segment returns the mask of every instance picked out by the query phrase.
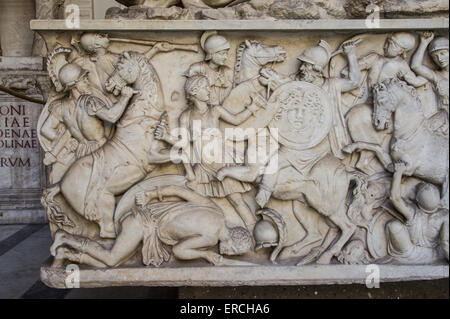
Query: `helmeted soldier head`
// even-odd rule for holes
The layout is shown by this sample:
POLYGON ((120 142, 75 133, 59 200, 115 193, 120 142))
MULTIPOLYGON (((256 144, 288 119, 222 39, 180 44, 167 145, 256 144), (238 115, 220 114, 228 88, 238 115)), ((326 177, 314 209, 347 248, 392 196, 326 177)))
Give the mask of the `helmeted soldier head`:
POLYGON ((432 184, 423 182, 418 185, 418 189, 416 195, 416 200, 419 207, 424 211, 428 213, 434 212, 439 206, 441 201, 439 189, 432 184))
POLYGON ((186 80, 185 87, 185 91, 186 97, 190 102, 195 98, 201 101, 207 102, 210 98, 210 84, 207 77, 202 75, 196 75, 194 76, 190 77, 186 80))
POLYGON ((298 59, 304 63, 308 63, 314 66, 317 71, 322 71, 329 62, 331 55, 331 48, 327 42, 321 39, 318 44, 305 50, 298 58, 298 59))
POLYGON ((231 46, 228 41, 225 37, 221 36, 214 32, 215 33, 205 33, 202 37, 201 41, 201 45, 206 54, 205 60, 208 61, 212 60, 215 63, 219 65, 224 65, 228 57, 228 52, 231 46))
POLYGON ((256 242, 255 251, 264 248, 276 246, 278 245, 279 237, 278 232, 274 225, 270 222, 266 220, 260 220, 255 226, 253 232, 254 238, 256 242))
POLYGON ((331 57, 331 48, 327 42, 322 40, 315 46, 313 46, 305 50, 298 58, 302 63, 299 68, 299 79, 310 83, 314 82, 318 78, 323 77, 325 67, 327 66, 331 57))
POLYGON ((384 48, 384 52, 387 57, 395 57, 401 55, 405 55, 406 53, 414 48, 416 43, 416 39, 414 35, 410 33, 404 32, 399 32, 390 35, 386 40, 384 48))
POLYGON ((73 63, 70 63, 65 65, 60 69, 59 74, 59 80, 61 83, 63 87, 65 92, 69 91, 70 90, 74 87, 81 81, 87 79, 88 71, 87 71, 83 69, 78 65, 73 63))
POLYGON ((110 43, 109 39, 108 39, 107 35, 100 34, 96 33, 86 33, 82 35, 80 39, 80 43, 83 49, 90 54, 94 54, 95 53, 100 49, 107 49, 110 43))
POLYGON ((444 68, 448 66, 449 60, 449 41, 447 38, 441 37, 437 37, 439 38, 436 38, 430 43, 428 47, 428 51, 430 55, 435 63, 437 65, 441 68, 444 68))

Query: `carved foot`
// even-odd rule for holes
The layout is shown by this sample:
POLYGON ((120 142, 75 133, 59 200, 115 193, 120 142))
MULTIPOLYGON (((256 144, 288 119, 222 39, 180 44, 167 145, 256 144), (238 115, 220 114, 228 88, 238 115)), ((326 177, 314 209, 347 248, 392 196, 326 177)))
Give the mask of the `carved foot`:
POLYGON ((52 265, 52 267, 56 268, 61 267, 65 264, 65 260, 67 259, 67 253, 70 251, 66 248, 64 247, 60 247, 56 249, 52 265))
POLYGON ((212 264, 216 266, 224 265, 223 264, 223 260, 224 260, 223 256, 220 255, 216 253, 209 251, 207 253, 206 251, 203 257, 205 259, 212 264))
POLYGON ((100 215, 99 217, 98 210, 96 209, 91 207, 87 207, 85 211, 86 211, 85 216, 86 219, 90 221, 97 222, 100 220, 100 215))

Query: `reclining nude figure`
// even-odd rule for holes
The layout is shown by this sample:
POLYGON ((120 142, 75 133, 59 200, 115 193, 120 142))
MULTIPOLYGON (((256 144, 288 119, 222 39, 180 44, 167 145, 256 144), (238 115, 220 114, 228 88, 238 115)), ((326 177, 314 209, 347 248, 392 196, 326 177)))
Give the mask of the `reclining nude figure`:
POLYGON ((228 227, 221 209, 211 200, 192 191, 187 188, 178 186, 166 186, 155 190, 138 193, 136 197, 136 206, 120 219, 120 227, 117 238, 111 249, 107 249, 95 241, 84 237, 72 235, 62 230, 57 231, 51 250, 52 255, 55 256, 54 266, 59 264, 65 260, 96 267, 116 267, 123 263, 133 256, 142 243, 142 249, 143 263, 147 266, 159 266, 170 259, 170 253, 166 250, 165 245, 172 246, 172 252, 175 258, 185 260, 204 259, 214 265, 222 265, 247 266, 251 263, 224 258, 222 255, 240 255, 249 251, 253 245, 251 234, 243 227, 228 227), (178 197, 184 201, 154 201, 164 197, 178 197), (219 244, 219 254, 207 249, 215 246, 219 244))

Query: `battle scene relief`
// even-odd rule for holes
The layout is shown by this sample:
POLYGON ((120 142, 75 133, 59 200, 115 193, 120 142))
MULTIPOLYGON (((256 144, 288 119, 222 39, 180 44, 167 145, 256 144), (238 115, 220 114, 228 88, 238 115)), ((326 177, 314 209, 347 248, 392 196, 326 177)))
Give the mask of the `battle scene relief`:
MULTIPOLYGON (((49 186, 42 196, 53 236, 52 254, 54 268, 74 262, 85 267, 110 268, 131 265, 143 267, 176 267, 181 265, 228 266, 335 264, 449 264, 449 40, 438 32, 346 33, 316 32, 190 32, 184 38, 174 32, 133 34, 82 32, 58 34, 52 38, 46 65, 54 87, 38 123, 39 141, 45 152, 44 164, 48 167, 49 186)), ((167 6, 178 3, 167 1, 167 6)))

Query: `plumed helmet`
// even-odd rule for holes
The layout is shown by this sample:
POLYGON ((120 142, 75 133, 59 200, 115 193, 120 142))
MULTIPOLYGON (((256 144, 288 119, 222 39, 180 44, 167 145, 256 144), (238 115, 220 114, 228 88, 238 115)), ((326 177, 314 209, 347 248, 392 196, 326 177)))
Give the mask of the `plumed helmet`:
POLYGON ((321 69, 322 69, 328 64, 331 57, 331 48, 327 42, 321 39, 318 44, 305 50, 298 58, 301 61, 309 63, 314 65, 321 69))
POLYGON ((406 51, 409 51, 413 49, 416 43, 416 39, 414 35, 410 33, 404 32, 399 32, 391 35, 390 38, 398 45, 406 51))
POLYGON ((431 53, 438 50, 444 49, 448 50, 449 48, 449 41, 447 38, 441 37, 437 37, 439 38, 435 38, 430 44, 428 48, 429 53, 431 53))
POLYGON ((256 250, 267 247, 277 246, 279 238, 277 229, 275 227, 272 223, 266 220, 261 220, 256 224, 254 228, 253 233, 256 243, 255 251, 256 250))
POLYGON ((69 90, 75 85, 77 81, 85 75, 87 74, 87 71, 83 69, 78 65, 73 63, 69 63, 62 67, 59 72, 59 79, 64 88, 65 92, 69 90))
POLYGON ((218 33, 215 32, 211 33, 205 33, 202 37, 201 41, 201 45, 203 49, 206 53, 206 57, 205 59, 206 61, 211 60, 213 54, 222 51, 230 49, 231 46, 226 38, 217 34, 218 33))

